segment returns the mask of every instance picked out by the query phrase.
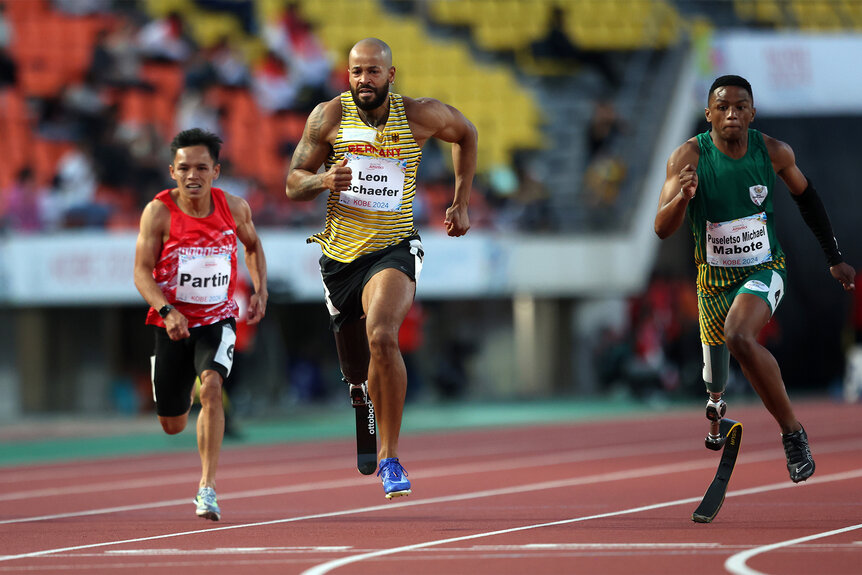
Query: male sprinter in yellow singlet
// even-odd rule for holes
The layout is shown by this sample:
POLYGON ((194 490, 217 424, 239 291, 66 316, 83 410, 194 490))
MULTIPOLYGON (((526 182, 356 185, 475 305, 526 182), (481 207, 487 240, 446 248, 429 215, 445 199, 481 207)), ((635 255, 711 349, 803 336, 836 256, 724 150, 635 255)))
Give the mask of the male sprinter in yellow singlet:
POLYGON ((797 166, 793 150, 787 144, 749 128, 756 114, 750 82, 738 76, 728 75, 716 79, 709 91, 705 115, 712 129, 686 141, 671 154, 655 220, 655 231, 662 240, 680 228, 687 212, 695 243, 700 328, 704 366, 703 375, 709 396, 706 412, 713 425, 706 442, 719 443, 718 423, 727 409, 722 397, 727 381, 730 353, 738 360, 743 372, 780 428, 791 481, 805 481, 816 470, 805 431, 795 415, 774 356, 755 339, 774 313, 785 292, 785 257, 774 231, 773 202, 776 174, 785 182, 805 221, 822 246, 832 276, 848 291, 854 289, 854 268, 843 261, 826 211, 814 187, 797 166))
POLYGON ((452 144, 455 185, 454 198, 444 217, 448 236, 462 236, 469 230, 468 203, 477 160, 477 130, 458 110, 435 99, 403 97, 389 90, 396 74, 389 45, 377 38, 366 38, 355 44, 348 55, 349 91, 317 106, 311 113, 294 154, 287 179, 286 192, 290 200, 307 201, 329 191, 324 231, 308 239, 322 246, 321 272, 341 369, 352 391, 367 384, 379 427, 378 473, 387 498, 411 494, 411 485, 398 458, 398 444, 407 383, 405 366, 398 345, 398 330, 412 304, 424 254, 413 220, 412 205, 416 188, 416 173, 424 142, 433 137, 452 144))

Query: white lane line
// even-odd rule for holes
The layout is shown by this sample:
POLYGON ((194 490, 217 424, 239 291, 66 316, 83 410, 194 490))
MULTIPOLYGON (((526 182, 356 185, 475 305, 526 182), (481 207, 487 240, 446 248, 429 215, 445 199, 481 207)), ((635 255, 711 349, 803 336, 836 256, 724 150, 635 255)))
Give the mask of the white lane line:
MULTIPOLYGON (((23 558, 40 556, 63 552, 155 540, 216 531, 272 525, 324 518, 357 514, 369 512, 476 499, 502 495, 518 494, 535 491, 601 483, 610 481, 640 478, 651 475, 663 475, 715 466, 715 461, 708 461, 661 465, 648 468, 640 468, 562 480, 552 481, 432 498, 371 506, 246 524, 213 527, 183 532, 178 532, 140 538, 116 541, 109 541, 85 545, 43 550, 15 555, 0 556, 0 561, 5 561, 23 558)), ((696 501, 702 497, 696 497, 689 501, 696 501)))
MULTIPOLYGON (((496 461, 453 464, 445 468, 439 467, 411 474, 418 478, 505 470, 523 467, 564 464, 569 462, 599 460, 615 457, 695 451, 691 441, 666 441, 659 444, 628 445, 603 448, 580 449, 525 457, 512 454, 503 454, 506 458, 496 461)), ((154 486, 152 477, 129 481, 107 481, 91 484, 37 489, 0 494, 0 501, 8 501, 87 493, 113 491, 154 486)), ((258 466, 224 470, 219 473, 219 480, 234 479, 272 475, 299 474, 306 471, 344 470, 345 457, 332 457, 321 461, 303 462, 294 465, 280 464, 273 466, 258 466)), ((200 472, 196 471, 160 477, 157 483, 161 486, 197 481, 200 472)), ((440 456, 430 456, 425 451, 418 460, 439 460, 440 456)), ((460 451, 458 457, 465 457, 460 451)), ((451 456, 451 450, 446 456, 451 456)))
MULTIPOLYGON (((305 571, 300 575, 323 575, 333 570, 346 565, 378 557, 455 542, 464 541, 522 531, 569 524, 591 520, 630 514, 689 503, 699 502, 702 497, 694 497, 594 515, 487 532, 420 543, 344 557, 323 563, 305 571)), ((728 493, 727 497, 739 496, 797 487, 794 483, 782 482, 728 493)), ((862 477, 862 468, 851 471, 823 476, 815 483, 824 483, 858 478, 862 477)), ((814 484, 813 478, 807 481, 814 484)))
MULTIPOLYGON (((417 478, 500 471, 525 467, 554 465, 582 461, 595 461, 615 457, 695 451, 691 440, 685 440, 635 445, 616 446, 582 449, 525 457, 512 456, 503 460, 438 467, 415 472, 413 476, 417 478)), ((37 489, 0 494, 0 502, 43 498, 52 496, 61 497, 87 493, 98 493, 152 487, 154 481, 150 478, 107 482, 37 489)), ((293 474, 300 474, 306 471, 337 470, 344 468, 344 457, 327 457, 295 464, 277 464, 225 469, 218 474, 221 480, 293 474)), ((186 499, 94 510, 38 516, 8 520, 0 520, 0 524, 57 519, 85 515, 120 512, 185 504, 186 499)), ((817 454, 862 449, 862 444, 856 439, 817 444, 817 454)), ((161 487, 197 481, 199 470, 191 470, 187 473, 159 477, 158 483, 161 487)), ((741 462, 780 458, 770 450, 741 454, 741 462)), ((295 492, 291 487, 289 491, 253 491, 249 497, 295 492)), ((247 496, 240 494, 219 496, 224 500, 247 496)), ((436 459, 425 452, 416 460, 436 459)), ((332 486, 353 486, 354 482, 332 486)))
MULTIPOLYGON (((647 468, 633 469, 564 480, 551 481, 426 499, 364 507, 260 522, 223 526, 137 538, 42 550, 20 554, 0 556, 0 562, 73 551, 179 537, 189 535, 290 523, 308 520, 359 514, 370 512, 469 500, 503 495, 520 494, 535 491, 585 485, 620 480, 641 478, 652 475, 664 475, 697 469, 714 465, 714 461, 710 460, 706 462, 694 462, 660 465, 647 468)), ((561 524, 655 509, 700 501, 701 496, 582 518, 578 518, 550 524, 561 524)), ((862 468, 851 472, 822 476, 817 480, 809 478, 808 483, 821 483, 855 477, 862 477, 862 468)), ((784 482, 776 484, 729 493, 728 497, 792 487, 796 484, 784 482)), ((383 550, 382 554, 396 553, 410 548, 400 548, 396 550, 383 550)), ((356 555, 349 563, 375 555, 356 555)), ((440 541, 429 544, 420 544, 420 547, 443 544, 440 541)), ((488 536, 488 534, 480 534, 466 539, 488 536)), ((515 530, 531 529, 536 527, 527 526, 515 530)), ((463 540, 455 537, 452 541, 463 540)))
MULTIPOLYGON (((674 441, 655 445, 651 448, 638 446, 587 449, 574 450, 570 452, 547 454, 530 457, 510 457, 503 460, 444 466, 418 471, 412 475, 418 479, 442 476, 502 471, 527 467, 549 466, 581 461, 594 461, 615 457, 682 452, 691 450, 691 441, 680 442, 674 441)), ((316 490, 323 488, 353 487, 367 484, 367 480, 355 476, 348 479, 333 480, 324 483, 314 482, 269 489, 262 489, 224 494, 219 496, 222 501, 250 497, 260 497, 316 490)), ((186 504, 186 499, 174 500, 74 512, 0 520, 0 524, 37 521, 129 511, 186 504)), ((43 489, 0 496, 0 501, 5 500, 25 499, 37 496, 43 489)), ((87 486, 81 486, 81 490, 73 488, 66 490, 59 488, 44 495, 66 495, 94 491, 87 486)), ((131 482, 136 486, 153 486, 152 479, 144 479, 131 482)), ((104 492, 111 488, 111 483, 100 483, 97 492, 104 492)), ((114 492, 126 488, 125 482, 112 487, 114 492)), ((159 479, 159 485, 169 485, 174 478, 170 477, 166 481, 159 479)), ((338 467, 343 468, 345 460, 339 459, 338 467)), ((243 472, 236 475, 243 478, 247 474, 243 472)), ((226 479, 222 473, 220 480, 226 479)), ((190 481, 184 475, 184 481, 190 481)))
POLYGON ((862 524, 858 524, 850 526, 820 533, 757 547, 733 555, 726 560, 724 564, 725 569, 730 573, 736 575, 766 575, 765 573, 753 569, 747 566, 747 561, 752 557, 778 549, 818 539, 832 536, 862 528, 862 524))
MULTIPOLYGON (((691 441, 666 441, 648 448, 641 446, 628 446, 606 447, 527 457, 514 457, 503 460, 438 467, 415 472, 416 479, 487 472, 496 472, 527 467, 551 465, 581 461, 592 461, 615 457, 691 451, 691 441)), ((250 490, 219 495, 219 500, 226 501, 236 499, 272 496, 329 489, 365 486, 368 480, 360 477, 292 485, 274 488, 250 490)), ((0 520, 0 525, 81 517, 185 505, 189 503, 188 498, 86 510, 0 520)), ((782 452, 774 448, 741 454, 740 462, 746 463, 783 459, 782 452)), ((818 453, 838 452, 860 448, 858 440, 834 442, 818 446, 818 453)), ((717 464, 710 458, 702 461, 697 468, 708 468, 717 464)))

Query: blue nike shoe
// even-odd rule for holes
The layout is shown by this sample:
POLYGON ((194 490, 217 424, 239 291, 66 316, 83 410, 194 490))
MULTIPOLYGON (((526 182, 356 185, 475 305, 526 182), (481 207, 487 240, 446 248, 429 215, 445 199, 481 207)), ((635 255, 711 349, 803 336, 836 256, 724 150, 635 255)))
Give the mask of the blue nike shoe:
POLYGON ((385 458, 380 461, 377 476, 381 477, 386 499, 390 499, 411 494, 411 486, 410 481, 406 479, 407 474, 403 467, 399 462, 398 458, 385 458))

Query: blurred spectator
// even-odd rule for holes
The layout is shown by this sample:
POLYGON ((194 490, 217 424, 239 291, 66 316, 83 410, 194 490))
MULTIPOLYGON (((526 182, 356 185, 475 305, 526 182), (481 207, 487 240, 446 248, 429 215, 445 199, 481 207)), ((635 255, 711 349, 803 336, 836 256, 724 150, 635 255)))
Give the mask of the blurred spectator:
POLYGON ((627 173, 627 167, 620 155, 600 154, 588 164, 584 178, 584 186, 585 202, 592 212, 590 222, 597 227, 603 227, 612 222, 618 215, 615 210, 623 182, 627 173))
POLYGON ((208 50, 195 50, 190 55, 188 59, 183 65, 183 84, 186 89, 202 92, 216 83, 216 72, 210 57, 211 55, 208 50))
POLYGON ((299 85, 295 80, 288 65, 275 53, 270 50, 255 69, 252 80, 252 87, 256 102, 261 109, 268 113, 273 113, 292 110, 296 104, 299 93, 299 85))
POLYGON ((0 230, 16 232, 29 232, 40 231, 43 227, 43 220, 40 207, 45 190, 38 186, 32 169, 28 166, 19 170, 11 184, 0 193, 0 230))
POLYGON ((627 173, 627 166, 623 158, 617 151, 617 145, 624 130, 624 124, 610 99, 600 98, 595 103, 587 135, 587 164, 584 177, 585 202, 591 209, 591 223, 599 227, 609 224, 618 216, 615 210, 622 186, 627 173))
POLYGON ((249 35, 255 35, 257 30, 255 10, 258 2, 245 0, 195 0, 195 3, 201 8, 205 10, 219 12, 228 12, 238 20, 241 25, 244 32, 249 35))
POLYGON ((66 86, 62 95, 62 104, 71 121, 76 125, 76 131, 81 134, 94 135, 101 132, 104 121, 104 116, 109 106, 108 98, 98 86, 92 73, 87 71, 83 79, 66 86))
POLYGON ((66 108, 61 97, 57 96, 34 101, 38 107, 38 116, 36 132, 42 138, 55 141, 74 141, 80 139, 79 127, 75 120, 66 108))
POLYGON ((273 21, 268 22, 265 26, 262 35, 264 42, 269 50, 277 54, 286 61, 290 61, 293 55, 294 48, 293 39, 301 27, 308 26, 308 22, 300 14, 298 2, 293 1, 286 4, 280 15, 273 21))
POLYGON ((136 45, 136 38, 139 33, 139 28, 132 20, 118 13, 116 24, 111 28, 105 28, 99 31, 93 46, 89 71, 97 85, 105 87, 141 87, 147 84, 140 78, 141 57, 136 45))
POLYGON ((137 195, 137 206, 142 207, 154 195, 154 191, 161 191, 173 183, 165 177, 165 169, 171 162, 161 134, 155 124, 150 122, 141 125, 129 123, 119 124, 113 138, 115 145, 123 150, 127 150, 126 156, 123 160, 129 164, 125 174, 118 174, 119 187, 125 192, 137 195))
POLYGON ((142 27, 137 37, 137 43, 143 57, 151 60, 173 62, 185 62, 196 48, 195 43, 187 32, 182 16, 179 12, 173 11, 166 16, 149 21, 142 27))
POLYGON ((501 229, 516 229, 531 232, 550 231, 553 220, 549 200, 549 195, 543 182, 536 176, 531 168, 527 157, 523 154, 515 154, 511 166, 501 166, 491 170, 489 201, 498 210, 493 219, 495 225, 501 229))
POLYGON ((312 24, 300 15, 297 2, 290 2, 279 19, 267 25, 264 31, 264 40, 269 50, 277 55, 290 66, 296 82, 300 83, 300 89, 303 93, 301 99, 303 105, 309 105, 331 97, 328 83, 332 72, 332 64, 320 39, 314 31, 312 24))
POLYGON ((179 131, 197 127, 215 133, 221 133, 220 114, 218 107, 213 100, 215 96, 213 91, 209 90, 204 92, 194 89, 188 89, 181 93, 179 104, 177 108, 176 124, 179 131))
POLYGON ((249 85, 251 75, 247 61, 228 36, 223 36, 210 50, 209 59, 213 67, 216 83, 220 85, 235 88, 245 87, 249 85))
POLYGON ((587 133, 588 158, 593 159, 600 153, 610 151, 624 130, 623 122, 617 112, 612 100, 605 98, 600 98, 595 103, 587 133))
POLYGON ((51 195, 47 203, 49 213, 58 214, 65 227, 104 227, 111 212, 110 207, 101 203, 96 200, 98 181, 90 152, 82 143, 76 143, 75 147, 62 156, 58 162, 56 184, 56 192, 51 195))
MULTIPOLYGON (((551 6, 548 30, 543 38, 532 43, 530 48, 534 58, 540 61, 545 60, 561 62, 575 69, 579 66, 586 65, 601 75, 609 88, 616 89, 620 86, 620 80, 612 65, 607 52, 601 51, 585 51, 578 48, 571 40, 566 29, 566 22, 567 12, 562 6, 551 6)), ((571 8, 572 12, 576 12, 576 8, 571 8)))

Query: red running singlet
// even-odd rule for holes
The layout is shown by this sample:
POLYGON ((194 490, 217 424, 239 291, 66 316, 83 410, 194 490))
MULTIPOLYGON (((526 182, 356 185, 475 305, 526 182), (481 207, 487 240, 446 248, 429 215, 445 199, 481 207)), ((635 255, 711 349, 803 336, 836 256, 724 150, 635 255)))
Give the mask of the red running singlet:
MULTIPOLYGON (((234 299, 234 293, 237 277, 237 246, 236 225, 223 191, 217 188, 212 188, 213 213, 206 217, 198 218, 187 215, 176 204, 170 195, 170 190, 164 190, 155 197, 169 208, 171 217, 169 237, 163 248, 153 273, 154 278, 170 304, 187 317, 189 328, 209 325, 238 315, 238 306, 234 299)), ((146 320, 147 324, 166 327, 156 309, 150 308, 146 320)))

